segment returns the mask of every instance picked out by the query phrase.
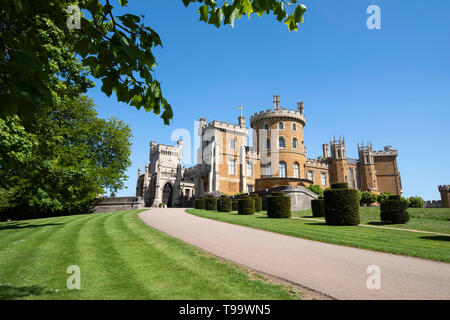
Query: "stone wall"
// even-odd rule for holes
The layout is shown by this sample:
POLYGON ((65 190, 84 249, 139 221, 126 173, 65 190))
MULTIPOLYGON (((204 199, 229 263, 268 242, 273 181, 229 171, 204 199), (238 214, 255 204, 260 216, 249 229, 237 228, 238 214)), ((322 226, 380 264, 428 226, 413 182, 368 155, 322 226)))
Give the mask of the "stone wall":
POLYGON ((97 203, 94 207, 92 211, 94 213, 98 213, 118 211, 134 209, 140 209, 144 207, 144 202, 142 197, 105 197, 97 203))
POLYGON ((434 200, 430 201, 425 201, 425 208, 442 208, 442 201, 438 200, 434 200))

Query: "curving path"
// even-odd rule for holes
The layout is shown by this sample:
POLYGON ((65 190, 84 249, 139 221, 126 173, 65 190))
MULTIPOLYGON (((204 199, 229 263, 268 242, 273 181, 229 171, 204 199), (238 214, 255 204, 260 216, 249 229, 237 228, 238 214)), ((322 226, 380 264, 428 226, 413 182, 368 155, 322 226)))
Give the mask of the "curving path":
POLYGON ((153 208, 149 211, 142 212, 138 215, 148 225, 220 257, 265 273, 276 276, 331 296, 338 299, 450 299, 450 263, 445 263, 366 250, 302 239, 251 228, 226 223, 199 217, 186 213, 184 209, 171 208, 167 209, 153 208), (379 266, 381 271, 381 289, 367 289, 367 280, 371 275, 367 273, 367 268, 372 265, 379 266))

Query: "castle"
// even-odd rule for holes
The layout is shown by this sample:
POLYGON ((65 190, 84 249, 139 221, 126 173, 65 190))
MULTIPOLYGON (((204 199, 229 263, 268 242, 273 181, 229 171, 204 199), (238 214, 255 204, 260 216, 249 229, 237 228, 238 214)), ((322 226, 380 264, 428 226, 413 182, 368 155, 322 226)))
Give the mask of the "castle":
POLYGON ((136 196, 144 197, 145 206, 157 206, 162 203, 168 206, 191 206, 194 198, 213 193, 223 193, 231 195, 239 193, 266 192, 276 189, 285 189, 292 196, 294 208, 300 209, 309 207, 309 199, 317 197, 305 187, 314 183, 325 189, 335 182, 347 182, 351 188, 378 193, 385 192, 400 195, 402 191, 401 180, 397 165, 398 151, 387 145, 383 151, 374 151, 371 144, 358 146, 358 160, 346 157, 345 138, 334 139, 328 144, 323 144, 323 156, 313 159, 307 158, 304 140, 304 129, 306 122, 303 102, 299 102, 295 111, 280 107, 280 96, 274 95, 273 108, 253 114, 250 119, 250 126, 253 130, 253 146, 249 146, 249 129, 246 125, 246 116, 240 115, 236 125, 218 121, 206 122, 205 118, 200 119, 198 133, 200 140, 200 145, 197 151, 197 165, 186 169, 181 163, 183 152, 183 140, 178 140, 176 146, 163 145, 150 141, 150 161, 143 173, 139 168, 136 191, 136 196))

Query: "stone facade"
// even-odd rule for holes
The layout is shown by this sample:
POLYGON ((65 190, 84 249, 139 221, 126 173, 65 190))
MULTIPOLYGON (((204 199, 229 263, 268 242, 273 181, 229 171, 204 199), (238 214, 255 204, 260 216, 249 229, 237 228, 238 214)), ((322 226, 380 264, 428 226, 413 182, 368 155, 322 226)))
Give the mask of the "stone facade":
POLYGON ((402 191, 400 175, 397 165, 398 151, 389 146, 385 147, 383 151, 374 151, 371 144, 358 146, 358 159, 347 158, 344 138, 334 139, 323 145, 323 156, 316 159, 307 158, 304 137, 304 129, 306 122, 303 102, 299 102, 295 111, 280 107, 280 96, 274 95, 273 108, 253 114, 250 119, 250 126, 253 130, 253 146, 248 145, 249 129, 246 125, 246 118, 241 115, 237 124, 214 121, 207 123, 205 118, 201 118, 198 133, 200 140, 200 146, 197 151, 197 164, 190 168, 184 168, 181 162, 183 150, 183 141, 178 141, 176 146, 157 145, 155 141, 150 143, 150 165, 146 165, 144 173, 139 168, 136 195, 143 197, 146 206, 157 206, 161 203, 171 206, 191 206, 194 198, 213 193, 223 193, 231 195, 239 193, 269 192, 275 188, 287 188, 295 208, 307 208, 312 195, 304 188, 313 183, 325 188, 336 182, 347 182, 349 186, 363 191, 368 190, 375 193, 388 192, 400 195, 402 191))

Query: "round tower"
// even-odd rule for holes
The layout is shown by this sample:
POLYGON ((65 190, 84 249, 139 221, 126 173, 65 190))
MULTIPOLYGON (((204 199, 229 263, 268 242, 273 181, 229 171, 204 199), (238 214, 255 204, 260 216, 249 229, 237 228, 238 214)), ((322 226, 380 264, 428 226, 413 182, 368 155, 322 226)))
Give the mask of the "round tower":
POLYGON ((250 125, 255 134, 257 151, 260 155, 261 161, 261 178, 290 178, 301 179, 305 177, 306 152, 304 144, 304 128, 305 124, 304 107, 303 102, 298 102, 296 111, 280 107, 280 99, 278 95, 274 95, 273 110, 271 109, 253 114, 250 119, 250 125))

